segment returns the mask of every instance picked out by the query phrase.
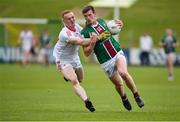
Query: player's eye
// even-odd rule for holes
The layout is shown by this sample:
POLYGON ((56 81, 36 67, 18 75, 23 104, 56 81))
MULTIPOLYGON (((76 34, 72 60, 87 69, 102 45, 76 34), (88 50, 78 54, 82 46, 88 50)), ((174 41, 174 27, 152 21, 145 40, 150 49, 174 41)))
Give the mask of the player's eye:
POLYGON ((74 16, 67 18, 67 20, 71 20, 75 18, 74 16))

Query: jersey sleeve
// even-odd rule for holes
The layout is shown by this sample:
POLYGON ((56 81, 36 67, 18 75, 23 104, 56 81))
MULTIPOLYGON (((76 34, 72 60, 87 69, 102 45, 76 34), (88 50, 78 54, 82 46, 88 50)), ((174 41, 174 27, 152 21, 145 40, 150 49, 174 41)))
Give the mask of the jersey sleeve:
POLYGON ((71 35, 70 36, 71 33, 70 32, 66 31, 61 31, 59 35, 59 40, 65 42, 69 42, 69 38, 71 35), (67 34, 69 33, 69 35, 67 34))
POLYGON ((173 42, 176 43, 177 41, 177 39, 175 35, 173 35, 173 42))
POLYGON ((88 31, 89 30, 85 27, 81 32, 81 36, 84 38, 90 38, 88 31))
POLYGON ((81 32, 83 28, 78 24, 76 24, 76 26, 79 32, 81 32))
POLYGON ((165 35, 161 38, 161 42, 164 43, 166 36, 165 35))

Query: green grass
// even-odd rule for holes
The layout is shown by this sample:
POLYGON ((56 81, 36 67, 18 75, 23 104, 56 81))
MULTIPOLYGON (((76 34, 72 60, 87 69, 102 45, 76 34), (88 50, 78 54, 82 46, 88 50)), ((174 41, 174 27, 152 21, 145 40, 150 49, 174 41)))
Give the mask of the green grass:
POLYGON ((94 65, 84 65, 85 76, 82 85, 87 91, 97 110, 95 113, 91 113, 85 109, 83 102, 74 94, 70 85, 64 81, 61 76, 56 69, 55 65, 51 65, 50 67, 44 67, 37 65, 30 65, 26 67, 21 67, 23 66, 13 64, 9 65, 5 65, 1 64, 0 67, 0 120, 18 120, 16 121, 25 120, 60 120, 70 120, 83 121, 88 120, 95 121, 113 121, 137 121, 141 120, 144 121, 148 120, 155 121, 171 121, 180 120, 180 75, 180 68, 176 67, 175 70, 175 81, 167 81, 167 73, 165 67, 129 67, 129 71, 135 79, 137 86, 142 96, 145 101, 145 107, 141 109, 137 107, 137 106, 129 90, 125 88, 133 108, 131 112, 126 111, 120 101, 119 97, 110 81, 107 78, 104 73, 100 68, 100 66, 94 65))
POLYGON ((0 17, 12 17, 29 18, 44 18, 55 19, 59 19, 58 17, 60 13, 61 12, 66 9, 71 9, 77 7, 82 7, 90 1, 91 0, 70 0, 66 1, 62 0, 12 0, 0 0, 0 17))

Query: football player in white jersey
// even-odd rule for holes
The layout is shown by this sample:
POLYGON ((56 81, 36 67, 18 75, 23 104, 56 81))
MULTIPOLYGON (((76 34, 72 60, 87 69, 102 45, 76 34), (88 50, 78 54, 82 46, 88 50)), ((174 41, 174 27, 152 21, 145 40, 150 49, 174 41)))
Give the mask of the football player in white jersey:
POLYGON ((54 48, 53 52, 53 56, 54 56, 56 61, 56 65, 58 69, 63 75, 66 80, 70 81, 75 92, 84 102, 86 107, 89 111, 94 112, 95 110, 94 106, 93 106, 91 101, 89 100, 87 95, 84 89, 80 84, 79 82, 81 82, 83 78, 83 70, 82 66, 78 53, 79 48, 80 44, 83 48, 83 51, 86 52, 90 46, 88 45, 95 45, 97 39, 97 35, 93 34, 90 35, 92 36, 88 39, 82 38, 81 34, 81 30, 82 28, 79 24, 75 23, 75 17, 72 11, 67 10, 62 13, 62 17, 64 24, 64 26, 59 34, 58 40, 54 48))
POLYGON ((22 44, 22 48, 23 56, 22 62, 24 65, 29 63, 30 57, 31 52, 30 52, 32 45, 33 39, 34 37, 32 31, 27 28, 26 28, 20 32, 19 41, 20 42, 17 42, 22 44))

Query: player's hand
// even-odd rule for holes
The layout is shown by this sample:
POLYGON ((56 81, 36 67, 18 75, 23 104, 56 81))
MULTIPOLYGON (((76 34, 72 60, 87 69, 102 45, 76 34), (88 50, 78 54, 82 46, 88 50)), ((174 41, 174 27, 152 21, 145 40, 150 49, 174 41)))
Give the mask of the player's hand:
POLYGON ((91 33, 90 34, 91 43, 95 44, 98 38, 97 34, 93 32, 91 33))
POLYGON ((110 36, 111 35, 110 32, 104 31, 106 32, 102 32, 98 37, 99 40, 102 40, 110 36))
POLYGON ((174 43, 171 45, 175 48, 178 47, 179 44, 178 43, 174 43))
POLYGON ((120 28, 122 28, 124 24, 123 24, 122 20, 115 20, 116 24, 120 26, 120 28))

